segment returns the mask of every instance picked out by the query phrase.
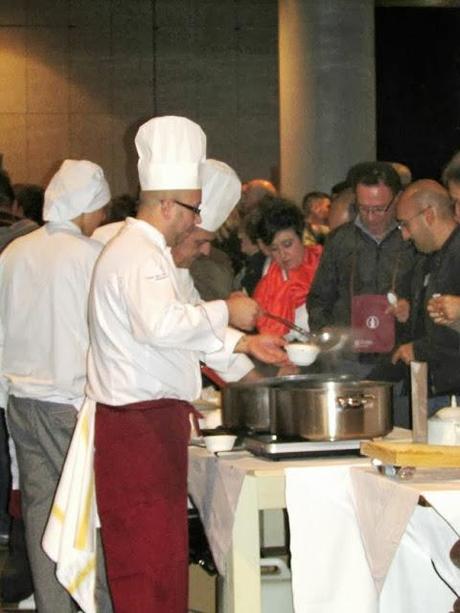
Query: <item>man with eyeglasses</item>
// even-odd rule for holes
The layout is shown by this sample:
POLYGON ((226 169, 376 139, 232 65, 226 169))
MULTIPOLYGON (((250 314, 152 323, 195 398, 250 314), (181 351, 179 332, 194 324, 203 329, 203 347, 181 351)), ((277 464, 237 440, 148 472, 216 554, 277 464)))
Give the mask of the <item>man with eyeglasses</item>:
POLYGON ((460 337, 454 330, 433 320, 427 310, 427 304, 434 305, 442 295, 460 296, 460 229, 455 220, 452 201, 446 189, 434 180, 421 180, 414 183, 405 190, 398 201, 397 208, 397 216, 403 240, 413 242, 418 251, 427 255, 417 267, 412 278, 412 287, 410 329, 410 341, 399 346, 392 356, 393 363, 401 362, 408 364, 414 360, 427 362, 429 367, 429 409, 432 414, 436 409, 449 404, 448 395, 460 393, 460 337))
POLYGON ((365 162, 352 167, 348 175, 355 197, 356 218, 331 232, 326 242, 323 255, 307 301, 310 325, 313 330, 319 330, 327 327, 352 328, 352 342, 350 350, 336 366, 339 371, 364 378, 383 354, 389 355, 393 348, 395 336, 400 332, 395 325, 394 317, 401 322, 407 319, 409 308, 405 297, 408 292, 405 281, 407 274, 413 267, 417 257, 414 248, 402 240, 395 218, 395 201, 401 189, 401 182, 397 173, 390 164, 381 162, 365 162), (387 297, 389 292, 395 297, 393 306, 389 305, 387 297))
MULTIPOLYGON (((189 416, 194 410, 191 404, 201 393, 200 360, 207 361, 209 355, 220 361, 223 371, 235 352, 247 351, 250 343, 243 333, 228 334, 228 324, 247 331, 253 328, 259 309, 254 301, 242 295, 209 302, 192 302, 183 290, 170 249, 185 239, 201 221, 202 169, 206 151, 206 137, 198 125, 184 117, 158 117, 150 120, 139 129, 135 141, 139 156, 140 202, 136 220, 130 217, 104 250, 96 266, 89 307, 91 345, 88 361, 88 397, 96 401, 95 442, 95 472, 96 494, 109 584, 115 611, 166 611, 170 613, 183 613, 187 608, 188 546, 187 537, 187 448, 190 432, 189 416)), ((266 360, 283 361, 286 355, 278 341, 265 348, 266 360)))

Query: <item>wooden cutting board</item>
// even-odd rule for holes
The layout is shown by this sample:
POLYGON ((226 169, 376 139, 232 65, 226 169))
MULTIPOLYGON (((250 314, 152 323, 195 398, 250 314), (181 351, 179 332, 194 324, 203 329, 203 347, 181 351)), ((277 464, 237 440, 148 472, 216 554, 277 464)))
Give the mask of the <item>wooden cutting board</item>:
POLYGON ((374 442, 363 442, 361 445, 361 454, 381 460, 385 464, 399 466, 430 467, 460 467, 460 446, 431 445, 419 443, 374 442))

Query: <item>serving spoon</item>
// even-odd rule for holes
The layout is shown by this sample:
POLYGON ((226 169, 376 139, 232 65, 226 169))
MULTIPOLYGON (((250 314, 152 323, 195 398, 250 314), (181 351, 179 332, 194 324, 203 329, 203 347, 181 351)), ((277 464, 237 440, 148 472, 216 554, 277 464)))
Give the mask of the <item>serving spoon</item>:
POLYGON ((271 319, 279 322, 302 335, 305 339, 317 345, 321 351, 328 351, 338 347, 344 340, 344 335, 335 333, 336 332, 325 331, 317 333, 313 333, 283 317, 274 314, 264 310, 262 314, 271 319))

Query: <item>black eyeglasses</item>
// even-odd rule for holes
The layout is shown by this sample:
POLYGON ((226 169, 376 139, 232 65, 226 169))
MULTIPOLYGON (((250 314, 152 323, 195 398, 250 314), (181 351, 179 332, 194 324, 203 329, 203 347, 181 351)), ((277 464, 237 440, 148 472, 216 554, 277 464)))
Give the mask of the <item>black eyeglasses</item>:
POLYGON ((199 216, 201 214, 201 210, 199 205, 196 206, 185 203, 182 202, 175 199, 174 198, 174 202, 179 205, 187 209, 192 211, 195 215, 199 216))
POLYGON ((393 198, 388 205, 384 206, 371 206, 356 204, 356 206, 360 213, 367 214, 371 214, 382 215, 386 213, 390 208, 394 201, 393 198))

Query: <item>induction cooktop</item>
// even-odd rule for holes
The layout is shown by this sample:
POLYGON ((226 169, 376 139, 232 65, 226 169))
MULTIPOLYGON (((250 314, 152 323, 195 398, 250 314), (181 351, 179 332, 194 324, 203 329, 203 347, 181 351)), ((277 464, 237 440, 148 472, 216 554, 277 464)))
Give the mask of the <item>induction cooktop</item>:
POLYGON ((359 455, 361 440, 319 441, 310 441, 303 439, 287 439, 276 435, 264 434, 259 434, 244 438, 244 447, 256 456, 260 456, 275 460, 299 458, 344 455, 359 455))

